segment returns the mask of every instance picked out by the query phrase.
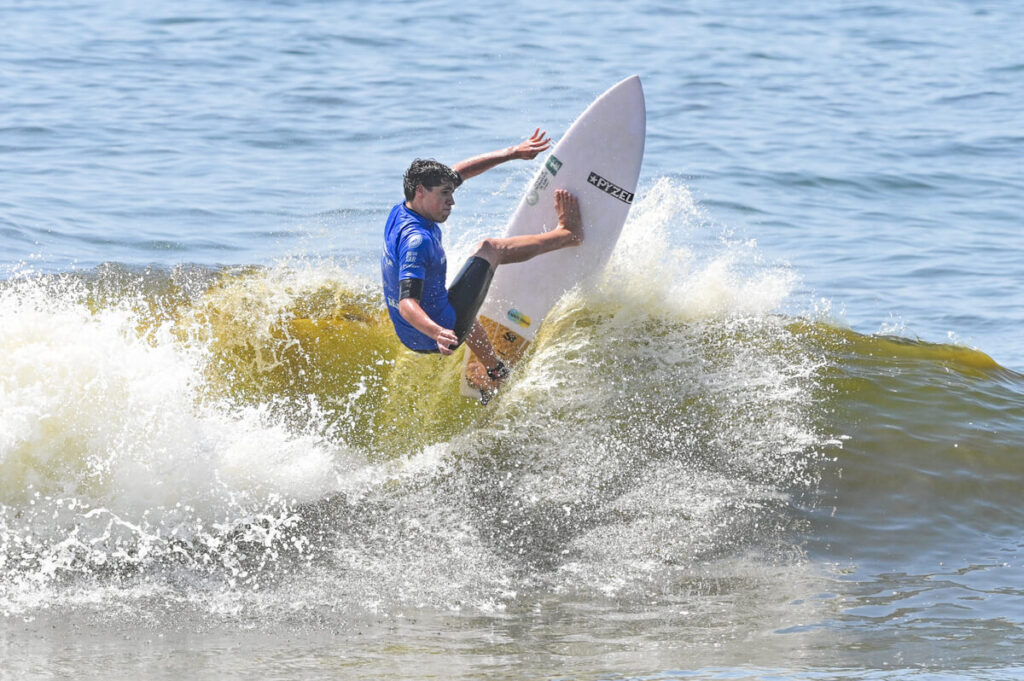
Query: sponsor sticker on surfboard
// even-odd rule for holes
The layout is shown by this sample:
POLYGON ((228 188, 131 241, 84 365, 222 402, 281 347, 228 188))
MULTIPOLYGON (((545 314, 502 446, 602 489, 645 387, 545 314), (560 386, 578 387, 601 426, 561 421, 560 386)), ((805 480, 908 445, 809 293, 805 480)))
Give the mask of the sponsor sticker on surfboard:
POLYGON ((527 329, 532 323, 530 317, 513 308, 508 310, 507 315, 510 320, 527 329))

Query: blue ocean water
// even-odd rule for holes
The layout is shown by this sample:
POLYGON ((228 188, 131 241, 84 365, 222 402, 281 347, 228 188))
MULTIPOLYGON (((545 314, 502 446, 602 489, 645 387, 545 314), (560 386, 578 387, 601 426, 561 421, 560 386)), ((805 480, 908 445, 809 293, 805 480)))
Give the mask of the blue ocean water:
MULTIPOLYGON (((183 2, 167 8, 132 2, 114 5, 5 3, 2 95, 3 262, 53 272, 105 263, 265 264, 286 253, 363 258, 374 252, 380 215, 398 196, 397 179, 412 155, 454 160, 512 142, 539 125, 558 135, 596 94, 628 74, 641 73, 648 97, 649 138, 642 186, 670 176, 689 187, 711 222, 758 243, 766 258, 790 263, 803 281, 798 298, 825 298, 850 325, 867 333, 889 328, 927 340, 955 339, 981 349, 1010 367, 1024 367, 1020 254, 1022 61, 1015 37, 1024 20, 1015 3, 944 3, 918 9, 883 3, 806 3, 797 8, 691 3, 601 3, 585 8, 525 2, 499 10, 434 3, 237 3, 183 2)), ((468 211, 498 226, 518 200, 518 186, 487 199, 467 196, 468 211)), ((496 178, 522 171, 501 167, 496 178)))
MULTIPOLYGON (((0 653, 0 677, 45 678, 104 659, 141 678, 164 678, 184 667, 199 677, 352 678, 1018 678, 1022 666, 1024 557, 1019 498, 1024 441, 1024 201, 1024 6, 1011 2, 632 2, 474 4, 289 0, 84 3, 0 1, 0 351, 0 653), (370 316, 381 226, 413 156, 452 161, 519 141, 539 125, 556 138, 600 92, 636 72, 647 92, 648 140, 636 205, 606 289, 563 304, 554 334, 491 422, 445 404, 417 437, 362 412, 364 395, 413 384, 386 341, 294 327, 283 345, 278 321, 336 305, 333 320, 370 316), (322 356, 307 348, 310 333, 332 349, 322 356), (374 361, 338 358, 353 346, 374 361), (605 432, 583 427, 612 413, 605 432), (390 361, 398 378, 374 373, 390 361)), ((454 254, 503 225, 540 162, 502 165, 461 188, 446 234, 454 254)))

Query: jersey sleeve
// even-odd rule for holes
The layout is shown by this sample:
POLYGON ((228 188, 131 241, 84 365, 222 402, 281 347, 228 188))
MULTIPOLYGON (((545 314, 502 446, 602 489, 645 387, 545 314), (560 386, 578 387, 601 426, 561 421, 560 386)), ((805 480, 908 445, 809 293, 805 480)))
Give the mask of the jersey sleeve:
POLYGON ((430 260, 430 243, 421 234, 414 232, 403 238, 399 244, 399 266, 398 277, 399 281, 406 279, 425 279, 427 267, 430 260))

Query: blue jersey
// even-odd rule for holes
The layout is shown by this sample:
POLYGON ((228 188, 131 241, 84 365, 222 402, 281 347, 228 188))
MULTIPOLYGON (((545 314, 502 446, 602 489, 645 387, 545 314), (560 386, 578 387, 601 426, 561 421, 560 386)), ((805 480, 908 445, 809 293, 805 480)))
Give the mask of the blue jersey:
POLYGON ((392 210, 386 222, 381 267, 384 293, 390 317, 400 340, 409 348, 415 350, 437 350, 437 345, 434 340, 418 331, 401 316, 398 309, 401 279, 419 279, 423 281, 423 291, 420 305, 430 318, 444 328, 451 329, 455 326, 456 313, 449 301, 446 286, 446 261, 439 225, 407 208, 404 203, 399 203, 392 210))

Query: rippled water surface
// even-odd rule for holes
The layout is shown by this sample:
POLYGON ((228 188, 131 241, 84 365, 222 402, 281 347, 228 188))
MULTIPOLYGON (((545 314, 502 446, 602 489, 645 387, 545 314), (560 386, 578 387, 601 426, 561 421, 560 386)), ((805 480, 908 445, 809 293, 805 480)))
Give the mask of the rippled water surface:
MULTIPOLYGON (((0 3, 0 670, 0 678, 133 678, 1014 679, 1024 674, 1024 543, 1019 499, 1024 477, 1024 275, 1022 8, 1013 3, 948 2, 912 8, 894 3, 627 3, 474 5, 334 2, 0 3), (512 143, 541 125, 557 138, 596 95, 633 72, 644 80, 649 138, 636 201, 614 259, 598 284, 563 298, 506 391, 486 409, 458 397, 456 363, 402 352, 384 318, 375 271, 381 228, 411 157, 452 161, 512 143)), ((503 165, 461 187, 445 236, 452 261, 463 260, 475 239, 499 232, 541 161, 503 165)))

